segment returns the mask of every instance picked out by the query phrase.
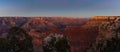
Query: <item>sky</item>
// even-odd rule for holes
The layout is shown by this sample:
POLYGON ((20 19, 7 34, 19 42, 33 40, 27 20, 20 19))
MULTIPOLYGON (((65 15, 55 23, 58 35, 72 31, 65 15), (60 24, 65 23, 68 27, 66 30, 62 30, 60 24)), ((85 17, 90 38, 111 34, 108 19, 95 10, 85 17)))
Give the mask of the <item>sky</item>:
POLYGON ((114 16, 118 15, 116 16, 120 15, 120 0, 0 0, 0 16, 65 16, 80 17, 85 17, 100 16, 114 16))

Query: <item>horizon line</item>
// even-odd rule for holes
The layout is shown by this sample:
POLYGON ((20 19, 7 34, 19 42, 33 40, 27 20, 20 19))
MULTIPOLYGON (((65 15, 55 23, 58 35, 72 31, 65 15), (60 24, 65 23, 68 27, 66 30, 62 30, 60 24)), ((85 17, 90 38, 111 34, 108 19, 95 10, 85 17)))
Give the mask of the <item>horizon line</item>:
MULTIPOLYGON (((91 18, 89 17, 82 17, 70 16, 0 16, 1 17, 65 17, 69 18, 67 17, 74 18, 91 18)), ((94 17, 93 15, 92 17, 94 17)))

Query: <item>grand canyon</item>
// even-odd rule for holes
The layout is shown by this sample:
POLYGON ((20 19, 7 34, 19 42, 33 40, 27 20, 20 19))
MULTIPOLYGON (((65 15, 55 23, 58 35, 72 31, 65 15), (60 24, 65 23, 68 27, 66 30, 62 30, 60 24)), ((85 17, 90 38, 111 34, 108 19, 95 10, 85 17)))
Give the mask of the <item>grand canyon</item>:
MULTIPOLYGON (((4 41, 1 40, 6 40, 9 35, 9 33, 8 33, 12 27, 18 27, 23 29, 28 33, 30 37, 32 37, 33 40, 32 41, 34 48, 34 52, 40 52, 41 48, 39 47, 41 47, 43 43, 42 40, 50 34, 52 33, 53 34, 61 34, 69 38, 68 39, 68 40, 70 44, 70 48, 71 52, 87 52, 85 51, 90 52, 101 52, 99 51, 92 51, 93 49, 91 48, 94 48, 94 50, 97 45, 98 44, 94 42, 99 42, 99 41, 101 38, 101 36, 104 37, 104 40, 109 39, 111 39, 107 37, 112 36, 108 34, 111 33, 106 30, 104 31, 101 27, 102 23, 104 26, 105 24, 114 20, 114 19, 118 22, 119 22, 120 18, 119 18, 120 16, 94 16, 96 17, 90 18, 82 18, 66 17, 0 17, 0 43, 4 41), (91 47, 89 46, 92 45, 91 47), (106 22, 107 20, 108 22, 106 22)), ((120 31, 119 29, 118 31, 118 35, 120 35, 120 31)), ((120 25, 118 25, 117 24, 118 30, 120 27, 120 25)), ((116 23, 115 21, 114 25, 116 23)), ((114 26, 109 26, 112 27, 114 26)), ((0 45, 2 45, 1 43, 0 45)), ((118 23, 119 24, 120 24, 120 23, 118 23)), ((108 29, 109 31, 109 28, 108 29)), ((112 30, 111 31, 112 33, 112 30)))

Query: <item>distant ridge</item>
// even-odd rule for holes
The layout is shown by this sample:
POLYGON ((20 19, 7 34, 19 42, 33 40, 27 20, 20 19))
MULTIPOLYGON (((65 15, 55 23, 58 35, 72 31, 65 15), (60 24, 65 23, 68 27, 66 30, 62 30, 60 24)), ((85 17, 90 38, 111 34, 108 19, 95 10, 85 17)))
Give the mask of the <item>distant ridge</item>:
POLYGON ((116 18, 120 18, 120 16, 95 16, 91 19, 98 20, 103 20, 108 19, 112 20, 116 18))

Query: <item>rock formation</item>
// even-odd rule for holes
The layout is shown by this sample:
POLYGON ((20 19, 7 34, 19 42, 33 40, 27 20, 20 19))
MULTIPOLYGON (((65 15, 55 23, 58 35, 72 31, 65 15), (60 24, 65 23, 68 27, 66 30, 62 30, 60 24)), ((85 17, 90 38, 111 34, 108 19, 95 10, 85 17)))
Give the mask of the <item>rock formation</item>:
POLYGON ((120 52, 120 16, 104 16, 106 17, 102 16, 101 17, 101 18, 100 17, 100 15, 99 18, 96 18, 97 19, 104 19, 104 21, 102 21, 102 23, 98 26, 99 28, 99 34, 94 42, 93 41, 85 51, 88 52, 120 52))

